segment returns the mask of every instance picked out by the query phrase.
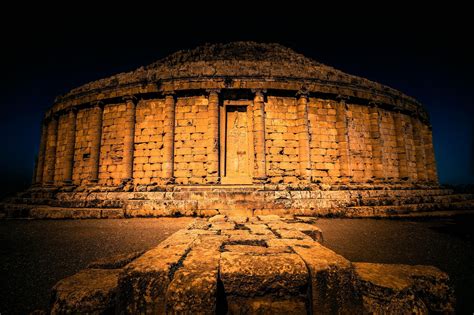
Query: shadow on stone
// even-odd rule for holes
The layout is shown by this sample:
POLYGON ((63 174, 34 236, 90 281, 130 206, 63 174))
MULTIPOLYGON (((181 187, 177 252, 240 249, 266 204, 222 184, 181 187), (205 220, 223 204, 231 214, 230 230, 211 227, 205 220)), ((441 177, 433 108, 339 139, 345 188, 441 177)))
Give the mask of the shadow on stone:
POLYGON ((219 275, 217 282, 216 303, 216 314, 219 315, 224 315, 228 313, 228 307, 226 295, 223 283, 222 282, 219 275))

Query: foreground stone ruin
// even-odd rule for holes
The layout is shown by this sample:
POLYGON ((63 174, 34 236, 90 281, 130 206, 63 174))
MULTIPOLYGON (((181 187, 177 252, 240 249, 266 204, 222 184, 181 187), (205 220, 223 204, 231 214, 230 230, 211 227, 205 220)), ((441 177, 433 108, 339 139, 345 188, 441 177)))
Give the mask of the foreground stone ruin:
POLYGON ((179 51, 148 66, 83 85, 58 98, 44 116, 38 156, 31 189, 7 201, 0 216, 46 218, 98 218, 176 215, 210 216, 236 210, 233 215, 286 214, 356 216, 387 216, 423 211, 474 209, 474 195, 458 195, 439 187, 428 114, 420 103, 395 89, 334 69, 277 44, 235 42, 226 44, 204 45, 188 51, 179 51))
POLYGON ((218 215, 208 219, 197 219, 185 229, 178 231, 154 248, 144 253, 135 253, 110 258, 93 263, 88 268, 58 282, 53 288, 51 314, 74 313, 104 313, 203 314, 325 314, 394 313, 401 314, 454 313, 454 294, 447 274, 434 267, 364 263, 353 263, 320 244, 324 236, 311 219, 300 217, 281 217, 273 215, 252 217, 242 217, 218 215))

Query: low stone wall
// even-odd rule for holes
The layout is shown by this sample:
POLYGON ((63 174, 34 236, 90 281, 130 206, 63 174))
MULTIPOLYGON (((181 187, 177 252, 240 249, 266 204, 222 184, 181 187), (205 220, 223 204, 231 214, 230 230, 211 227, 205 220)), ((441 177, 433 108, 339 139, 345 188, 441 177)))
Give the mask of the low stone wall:
POLYGON ((229 217, 218 215, 207 220, 197 219, 185 229, 178 231, 156 247, 147 252, 121 256, 91 264, 90 268, 58 282, 53 288, 51 313, 106 313, 201 314, 265 314, 404 313, 425 314, 435 312, 449 314, 454 312, 454 295, 447 275, 435 267, 360 263, 352 263, 322 245, 322 233, 310 219, 272 216, 244 217, 229 217))

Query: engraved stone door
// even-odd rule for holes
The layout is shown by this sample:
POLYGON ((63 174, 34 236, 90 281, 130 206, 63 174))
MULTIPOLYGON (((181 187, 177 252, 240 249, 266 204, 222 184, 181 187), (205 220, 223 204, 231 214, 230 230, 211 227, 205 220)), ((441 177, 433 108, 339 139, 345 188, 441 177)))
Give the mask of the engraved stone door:
POLYGON ((250 155, 249 148, 249 122, 247 110, 247 106, 226 106, 225 150, 225 175, 223 179, 223 183, 234 184, 246 184, 251 183, 249 160, 250 155))

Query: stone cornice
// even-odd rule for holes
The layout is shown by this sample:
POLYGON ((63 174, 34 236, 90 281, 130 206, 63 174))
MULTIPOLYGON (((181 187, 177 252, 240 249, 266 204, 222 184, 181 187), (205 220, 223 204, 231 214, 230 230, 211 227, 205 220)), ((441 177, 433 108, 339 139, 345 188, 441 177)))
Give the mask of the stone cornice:
POLYGON ((381 104, 386 108, 390 108, 404 112, 428 122, 428 116, 422 105, 412 98, 400 93, 393 94, 391 90, 386 91, 366 88, 362 86, 314 79, 281 78, 233 77, 230 85, 227 77, 213 77, 161 80, 159 85, 148 82, 130 83, 111 88, 92 90, 57 99, 57 101, 48 112, 47 116, 57 112, 62 112, 68 108, 85 105, 100 101, 104 102, 121 101, 123 97, 138 97, 149 94, 156 94, 163 95, 196 90, 218 90, 258 89, 270 91, 277 90, 297 93, 304 90, 310 96, 316 94, 324 94, 331 95, 335 98, 344 98, 347 103, 374 103, 381 104))

